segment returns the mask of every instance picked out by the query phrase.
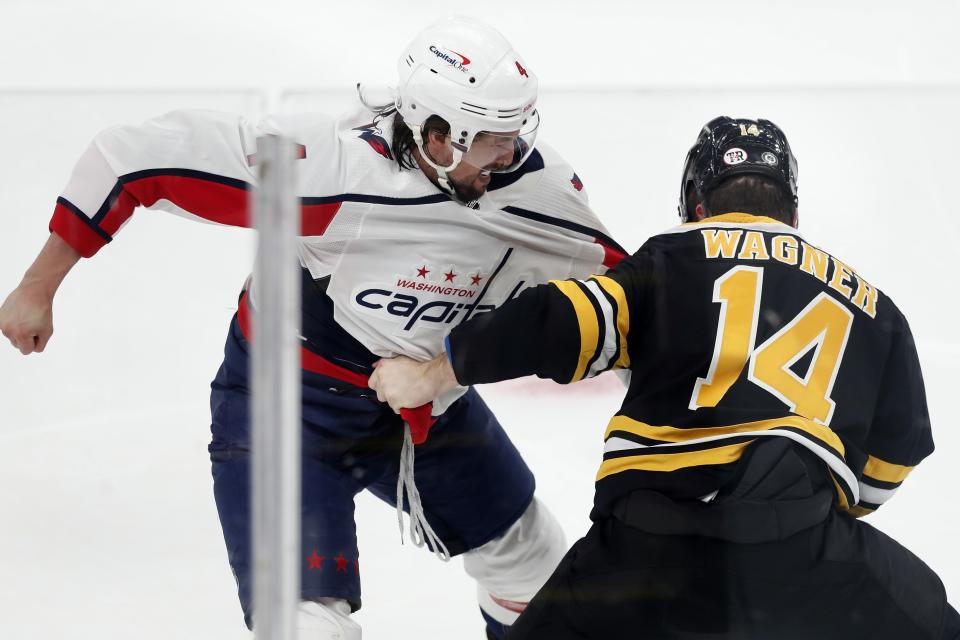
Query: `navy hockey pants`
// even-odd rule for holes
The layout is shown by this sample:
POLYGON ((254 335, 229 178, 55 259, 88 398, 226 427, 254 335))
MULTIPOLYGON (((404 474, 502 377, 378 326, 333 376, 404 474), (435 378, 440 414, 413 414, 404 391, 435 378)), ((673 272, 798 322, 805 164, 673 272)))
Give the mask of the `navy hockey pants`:
MULTIPOLYGON (((365 488, 394 507, 402 431, 402 421, 370 391, 304 371, 302 391, 302 476, 301 589, 303 598, 336 597, 349 601, 355 610, 361 606, 360 563, 354 518, 354 496, 365 488)), ((471 390, 444 413, 431 430, 429 440, 416 448, 416 481, 428 521, 453 555, 481 546, 505 532, 524 513, 534 494, 534 477, 496 419, 476 392, 471 390)), ((225 349, 225 359, 211 387, 212 441, 209 447, 217 508, 247 624, 251 625, 251 607, 250 420, 247 345, 234 318, 225 349)))

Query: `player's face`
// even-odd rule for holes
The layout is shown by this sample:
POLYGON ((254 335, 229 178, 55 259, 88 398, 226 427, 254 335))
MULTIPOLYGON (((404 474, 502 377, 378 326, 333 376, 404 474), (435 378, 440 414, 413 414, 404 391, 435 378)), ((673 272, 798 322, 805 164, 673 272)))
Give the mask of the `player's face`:
POLYGON ((467 202, 477 199, 483 195, 490 181, 490 173, 508 168, 515 160, 517 132, 505 134, 491 134, 481 133, 476 136, 470 147, 456 168, 448 173, 448 177, 460 199, 467 202))

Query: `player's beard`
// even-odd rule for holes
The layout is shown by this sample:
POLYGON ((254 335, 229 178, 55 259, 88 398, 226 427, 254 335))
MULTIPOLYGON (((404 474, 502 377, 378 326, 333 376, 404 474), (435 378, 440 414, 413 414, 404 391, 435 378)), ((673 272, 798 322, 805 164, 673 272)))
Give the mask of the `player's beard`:
POLYGON ((466 187, 453 183, 453 188, 458 199, 465 203, 468 203, 477 200, 482 197, 486 190, 486 188, 478 189, 472 186, 466 187))
POLYGON ((465 185, 453 180, 449 181, 453 188, 454 192, 458 199, 465 203, 469 203, 479 199, 485 194, 488 185, 486 183, 481 187, 476 186, 477 177, 469 183, 465 185))

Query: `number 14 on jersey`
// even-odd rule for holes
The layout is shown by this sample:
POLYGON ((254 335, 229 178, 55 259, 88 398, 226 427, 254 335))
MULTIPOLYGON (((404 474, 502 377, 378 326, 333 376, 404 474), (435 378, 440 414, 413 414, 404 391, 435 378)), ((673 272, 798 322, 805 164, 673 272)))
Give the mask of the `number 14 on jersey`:
POLYGON ((749 366, 748 379, 785 403, 792 412, 828 427, 836 405, 830 396, 848 340, 853 319, 853 313, 826 292, 820 293, 794 318, 760 345, 755 347, 763 277, 763 268, 737 265, 714 282, 713 301, 721 306, 716 342, 712 360, 706 377, 698 378, 694 387, 689 406, 690 410, 716 406, 740 376, 744 366, 749 366), (815 350, 804 378, 798 375, 790 368, 811 350, 815 350))

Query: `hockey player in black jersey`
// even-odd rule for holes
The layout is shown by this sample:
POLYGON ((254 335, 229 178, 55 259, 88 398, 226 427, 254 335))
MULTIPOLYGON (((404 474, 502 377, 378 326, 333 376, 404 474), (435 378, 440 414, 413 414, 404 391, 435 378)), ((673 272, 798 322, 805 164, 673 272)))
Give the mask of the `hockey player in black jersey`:
POLYGON ((605 276, 552 282, 529 290, 497 311, 474 318, 450 332, 446 355, 424 363, 401 359, 381 362, 370 384, 395 408, 418 405, 451 385, 483 383, 534 374, 566 384, 616 368, 631 370, 631 380, 623 405, 607 426, 590 532, 575 544, 511 631, 510 638, 748 638, 752 639, 871 638, 960 638, 960 615, 947 603, 943 583, 921 560, 859 518, 883 505, 933 446, 921 371, 909 325, 892 300, 848 265, 797 233, 797 163, 782 132, 772 122, 720 118, 706 124, 686 159, 681 187, 680 226, 653 238, 605 276))

